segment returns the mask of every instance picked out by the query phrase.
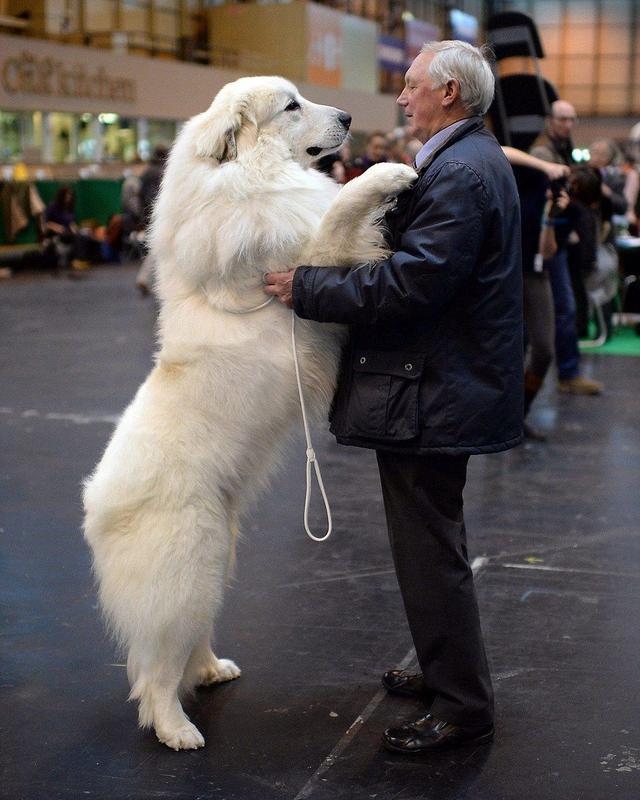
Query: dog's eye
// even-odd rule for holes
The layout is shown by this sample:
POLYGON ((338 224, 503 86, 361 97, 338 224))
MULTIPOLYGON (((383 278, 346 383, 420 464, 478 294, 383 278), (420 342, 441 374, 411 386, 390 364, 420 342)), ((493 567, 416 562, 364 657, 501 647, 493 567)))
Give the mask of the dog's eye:
POLYGON ((295 100, 293 100, 285 107, 285 111, 292 111, 299 110, 301 107, 299 103, 295 100))

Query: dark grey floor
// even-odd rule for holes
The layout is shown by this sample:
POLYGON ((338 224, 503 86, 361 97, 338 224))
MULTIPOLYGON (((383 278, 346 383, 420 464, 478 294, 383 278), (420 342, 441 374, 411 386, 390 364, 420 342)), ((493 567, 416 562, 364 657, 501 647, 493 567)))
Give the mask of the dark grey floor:
POLYGON ((335 517, 335 534, 326 544, 311 543, 302 530, 304 448, 301 441, 247 526, 239 550, 239 567, 218 625, 216 650, 243 666, 241 680, 201 692, 188 711, 207 739, 205 750, 176 753, 158 744, 152 733, 137 731, 135 707, 126 703, 127 677, 99 623, 88 555, 80 534, 80 482, 98 459, 116 418, 152 364, 154 307, 134 293, 132 268, 96 268, 82 280, 24 279, 0 283, 0 490, 1 622, 0 797, 12 800, 51 800, 77 798, 225 798, 229 800, 374 800, 559 800, 636 800, 640 795, 640 539, 638 533, 640 481, 640 359, 589 356, 585 368, 608 384, 601 398, 557 397, 551 389, 536 408, 537 421, 551 431, 551 442, 472 460, 465 505, 486 638, 497 690, 497 738, 493 745, 410 759, 388 755, 379 746, 380 732, 388 723, 419 711, 412 702, 386 697, 378 688, 382 670, 411 660, 411 651, 386 542, 376 469, 370 452, 336 447, 324 430, 315 434, 335 517))

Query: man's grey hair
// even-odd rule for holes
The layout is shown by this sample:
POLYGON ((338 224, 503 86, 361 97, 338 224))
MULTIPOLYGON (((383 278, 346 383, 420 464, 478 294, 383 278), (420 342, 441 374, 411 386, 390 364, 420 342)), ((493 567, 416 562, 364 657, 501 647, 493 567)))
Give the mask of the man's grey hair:
POLYGON ((475 115, 484 115, 492 102, 495 86, 495 79, 487 58, 492 55, 490 47, 477 48, 466 42, 458 40, 431 41, 423 45, 421 53, 434 54, 427 73, 432 80, 432 88, 440 88, 451 80, 456 80, 460 87, 460 98, 465 110, 475 115))

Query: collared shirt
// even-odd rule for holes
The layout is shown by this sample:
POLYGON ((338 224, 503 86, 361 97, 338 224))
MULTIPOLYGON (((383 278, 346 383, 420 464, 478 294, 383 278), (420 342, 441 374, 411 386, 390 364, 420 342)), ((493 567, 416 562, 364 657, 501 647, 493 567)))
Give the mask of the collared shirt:
POLYGON ((442 129, 435 134, 425 143, 417 154, 415 160, 417 169, 419 169, 426 160, 456 129, 469 120, 469 118, 463 118, 442 129))

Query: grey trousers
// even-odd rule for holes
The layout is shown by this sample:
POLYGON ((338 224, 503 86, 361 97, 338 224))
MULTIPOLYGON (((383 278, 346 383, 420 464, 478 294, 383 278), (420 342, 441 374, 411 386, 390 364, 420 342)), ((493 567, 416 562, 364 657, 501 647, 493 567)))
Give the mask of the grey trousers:
POLYGON ((485 725, 493 721, 493 691, 481 630, 473 577, 467 553, 462 493, 466 480, 468 456, 428 455, 408 455, 379 450, 377 455, 390 542, 398 580, 410 629, 424 680, 427 703, 435 717, 460 725, 485 725))

